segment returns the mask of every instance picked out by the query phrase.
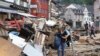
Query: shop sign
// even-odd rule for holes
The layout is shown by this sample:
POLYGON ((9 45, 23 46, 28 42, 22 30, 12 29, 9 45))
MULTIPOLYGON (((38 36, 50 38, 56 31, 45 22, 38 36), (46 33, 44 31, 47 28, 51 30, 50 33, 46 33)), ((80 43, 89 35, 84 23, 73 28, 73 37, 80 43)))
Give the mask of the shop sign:
POLYGON ((36 4, 32 4, 31 6, 30 4, 30 8, 37 8, 37 5, 36 4))
POLYGON ((26 11, 28 11, 28 9, 29 8, 25 7, 19 5, 14 4, 10 5, 10 7, 16 9, 26 11))

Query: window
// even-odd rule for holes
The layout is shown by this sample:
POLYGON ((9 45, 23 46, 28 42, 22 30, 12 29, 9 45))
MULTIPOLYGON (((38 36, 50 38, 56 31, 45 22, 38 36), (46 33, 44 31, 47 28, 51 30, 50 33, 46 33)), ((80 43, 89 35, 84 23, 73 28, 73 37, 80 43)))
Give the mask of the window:
POLYGON ((48 3, 48 0, 40 0, 41 3, 48 3))
POLYGON ((47 2, 48 4, 48 0, 44 0, 46 4, 47 2))
POLYGON ((43 1, 45 0, 40 0, 41 3, 45 2, 43 1))
POLYGON ((37 10, 36 9, 32 9, 32 13, 37 13, 37 10))
POLYGON ((24 2, 23 6, 26 7, 28 7, 28 3, 26 2, 24 2))
POLYGON ((14 20, 15 19, 20 20, 21 19, 21 15, 13 14, 11 14, 11 19, 14 20))
POLYGON ((20 5, 20 0, 14 0, 14 2, 15 4, 20 5))
POLYGON ((99 17, 96 17, 96 19, 99 19, 99 17))
POLYGON ((38 9, 38 13, 41 13, 41 9, 39 7, 38 9))
POLYGON ((24 4, 24 2, 22 1, 20 1, 20 5, 23 6, 24 4))
POLYGON ((76 28, 80 28, 81 26, 81 21, 77 21, 79 22, 76 22, 76 28))
POLYGON ((0 12, 0 20, 2 20, 8 18, 8 17, 7 13, 0 12))
POLYGON ((46 10, 41 8, 41 10, 40 8, 38 12, 41 13, 46 14, 46 10))
POLYGON ((73 27, 73 23, 72 19, 68 19, 70 20, 67 22, 71 27, 73 27))
POLYGON ((97 27, 99 27, 100 21, 96 21, 95 23, 97 27))

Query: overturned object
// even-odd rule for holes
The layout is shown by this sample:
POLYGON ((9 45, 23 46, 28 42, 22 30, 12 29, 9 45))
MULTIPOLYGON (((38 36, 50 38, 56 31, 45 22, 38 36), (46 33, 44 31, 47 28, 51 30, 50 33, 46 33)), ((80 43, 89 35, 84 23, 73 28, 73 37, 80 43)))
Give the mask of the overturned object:
POLYGON ((56 22, 52 20, 48 20, 47 22, 46 20, 46 25, 51 26, 57 25, 56 24, 56 22))
MULTIPOLYGON (((43 56, 43 53, 35 48, 31 45, 28 43, 25 47, 23 51, 23 53, 27 55, 28 56, 43 56)), ((38 47, 37 46, 37 48, 38 48, 38 47)))
POLYGON ((26 40, 18 36, 11 32, 10 34, 9 32, 9 38, 11 39, 13 44, 21 48, 23 48, 27 43, 24 41, 26 40))
POLYGON ((10 40, 11 39, 13 44, 22 49, 23 49, 21 55, 26 56, 43 56, 43 54, 41 50, 42 50, 41 46, 36 46, 36 48, 29 42, 25 42, 25 39, 22 38, 16 35, 15 32, 10 32, 9 35, 10 40))

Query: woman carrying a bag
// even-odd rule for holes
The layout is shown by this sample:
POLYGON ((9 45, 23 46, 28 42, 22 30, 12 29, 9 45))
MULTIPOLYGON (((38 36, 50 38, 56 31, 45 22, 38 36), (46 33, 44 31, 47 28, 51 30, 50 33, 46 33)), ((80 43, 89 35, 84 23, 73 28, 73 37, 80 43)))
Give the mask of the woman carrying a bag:
POLYGON ((67 37, 67 36, 64 32, 65 28, 59 28, 57 34, 56 32, 55 43, 54 41, 55 46, 57 49, 58 56, 64 56, 64 50, 67 37))

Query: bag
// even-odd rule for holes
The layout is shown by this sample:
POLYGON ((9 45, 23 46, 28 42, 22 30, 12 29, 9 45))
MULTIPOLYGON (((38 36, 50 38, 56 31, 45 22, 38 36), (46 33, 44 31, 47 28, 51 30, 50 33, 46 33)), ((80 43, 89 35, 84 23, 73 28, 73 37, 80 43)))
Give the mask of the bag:
POLYGON ((71 35, 69 30, 66 30, 64 31, 68 34, 66 35, 71 35))
POLYGON ((69 30, 65 30, 66 34, 68 35, 67 40, 67 41, 71 41, 71 35, 69 30))
POLYGON ((60 46, 61 42, 61 37, 60 39, 57 35, 54 40, 54 46, 56 49, 60 46))

